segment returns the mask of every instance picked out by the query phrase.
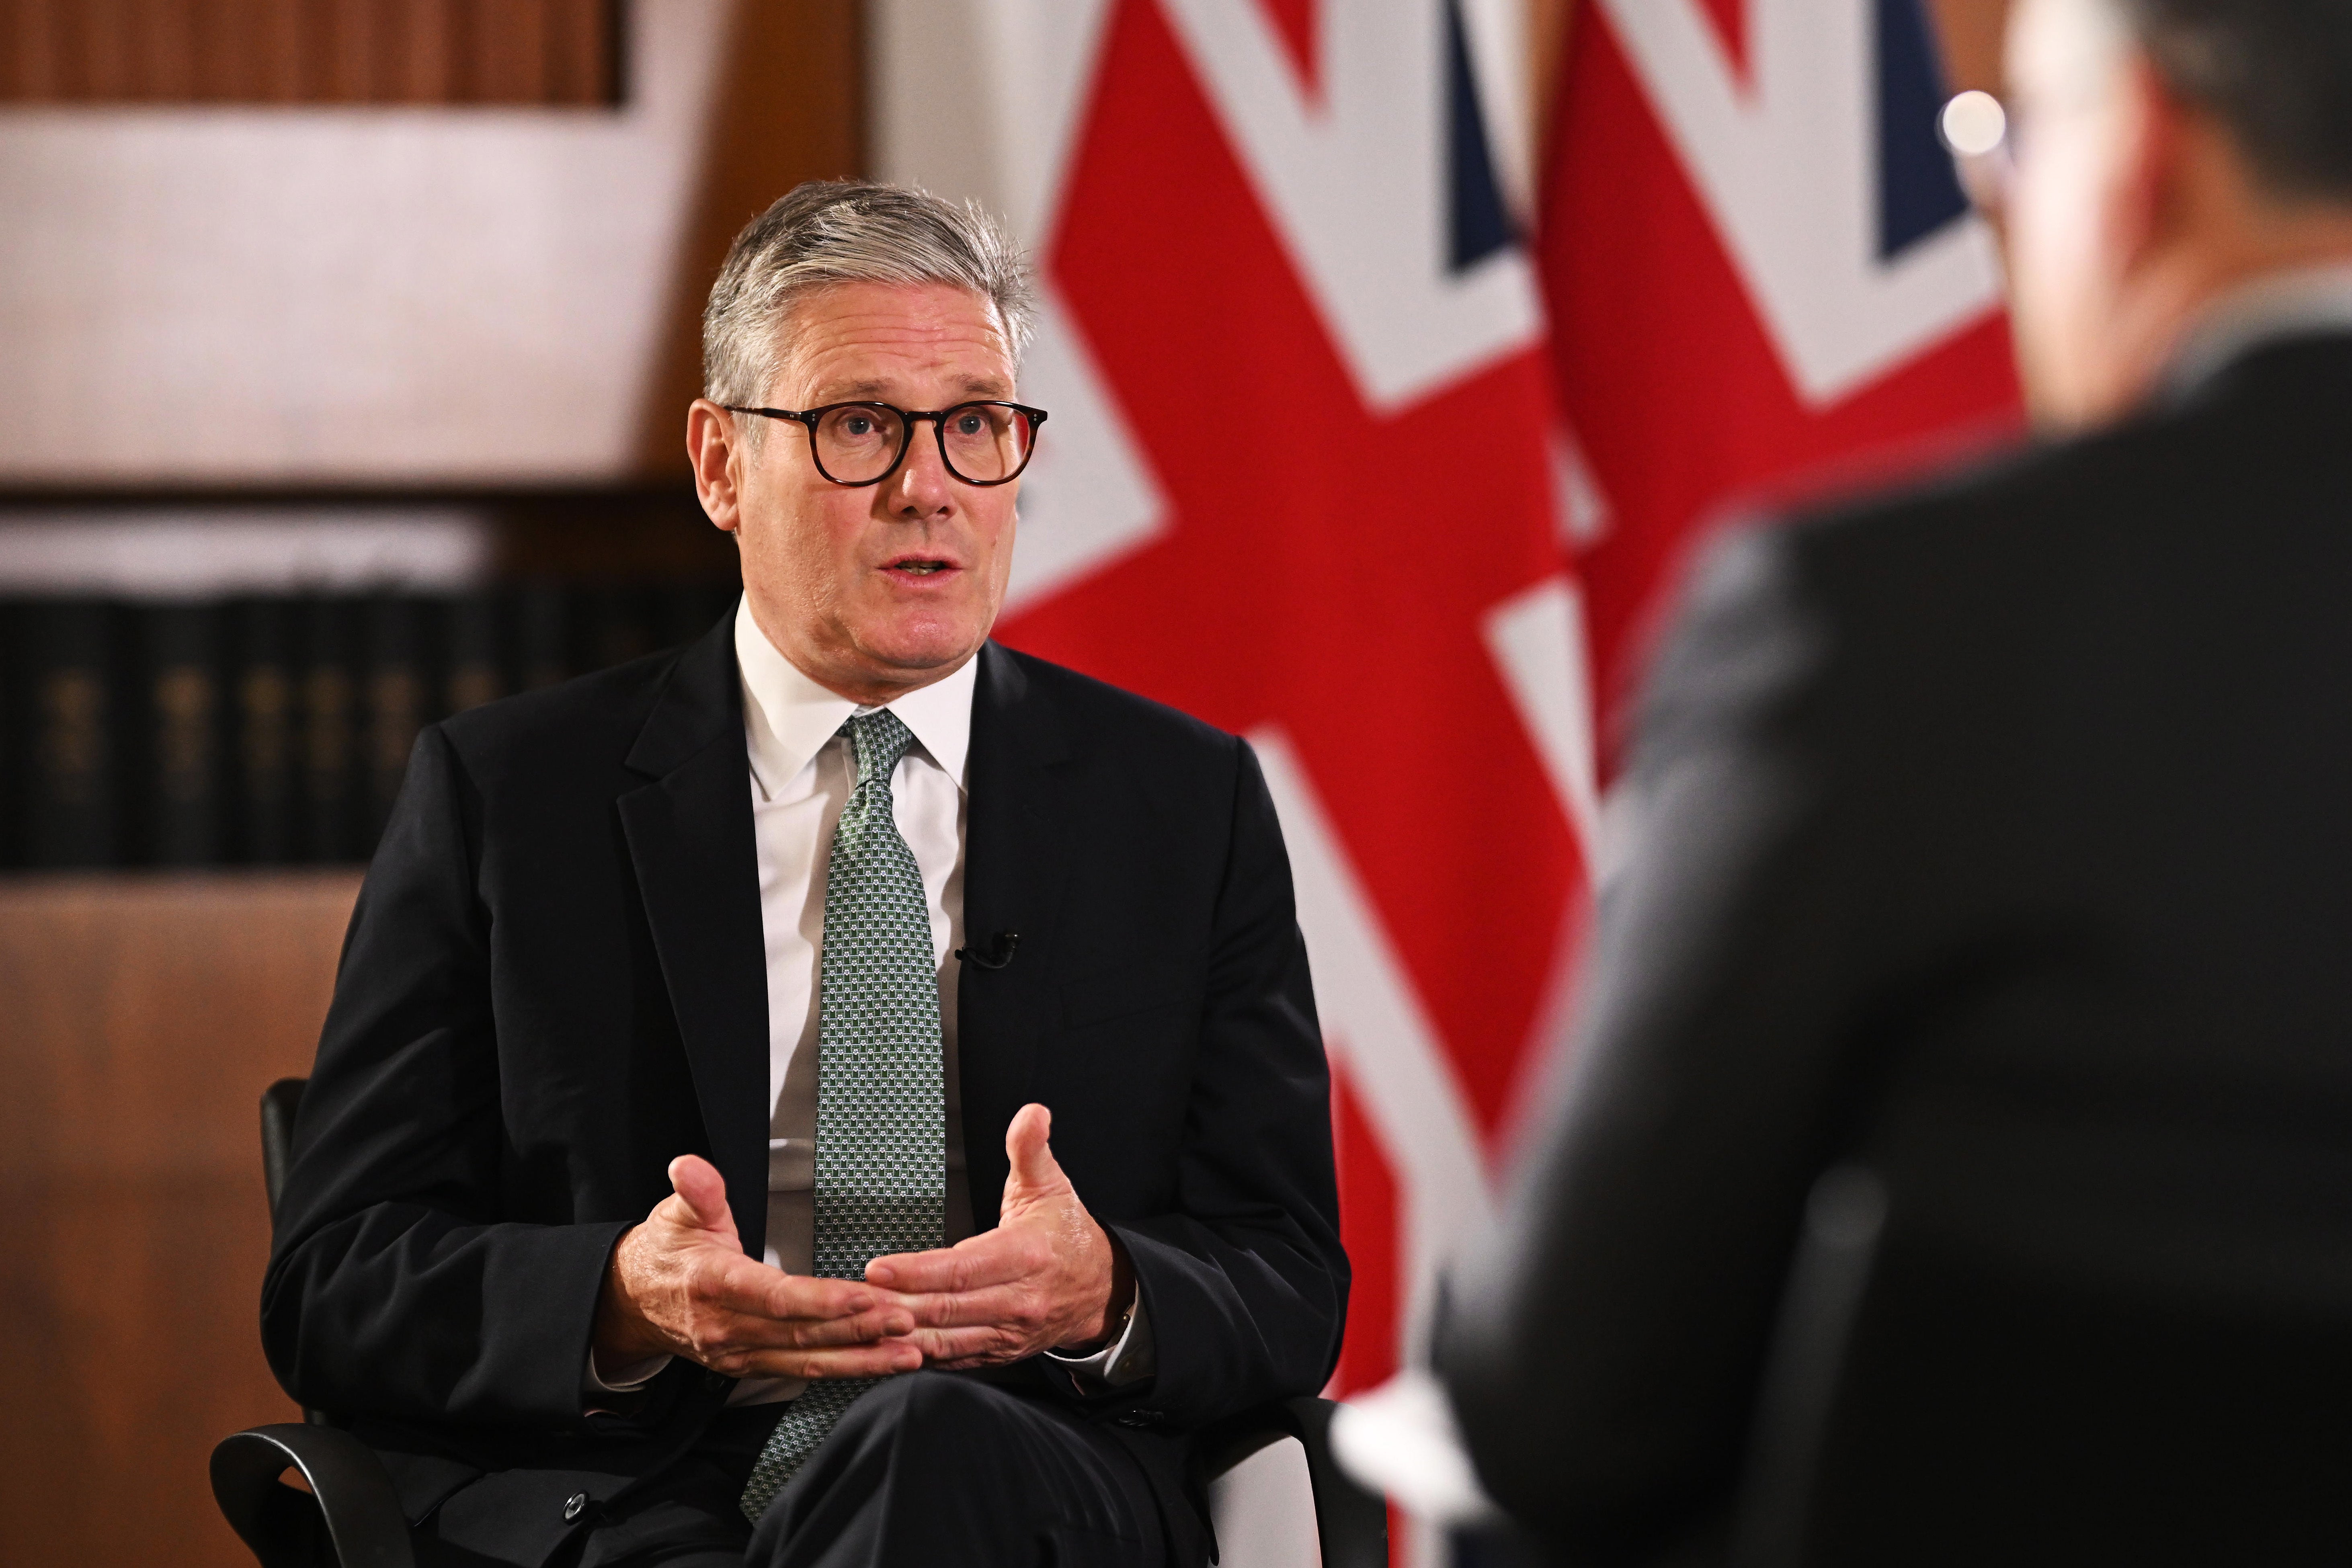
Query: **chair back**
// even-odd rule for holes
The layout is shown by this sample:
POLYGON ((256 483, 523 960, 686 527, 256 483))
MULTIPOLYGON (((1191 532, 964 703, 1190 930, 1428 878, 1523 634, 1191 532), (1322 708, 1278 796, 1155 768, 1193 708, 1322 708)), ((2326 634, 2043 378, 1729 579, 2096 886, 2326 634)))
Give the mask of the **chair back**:
POLYGON ((2032 1259, 1983 1231, 1923 1224, 1870 1173, 1851 1168, 1826 1175, 1813 1195, 1759 1409, 1733 1560, 1736 1568, 2077 1568, 2084 1563, 2314 1564, 2343 1561, 2352 1521, 2352 1315, 2171 1289, 2152 1274, 2128 1283, 2032 1259))
POLYGON ((303 1078, 284 1078, 271 1083, 263 1093, 260 1104, 262 1152, 267 1196, 274 1221, 291 1159, 295 1119, 308 1079, 303 1078))

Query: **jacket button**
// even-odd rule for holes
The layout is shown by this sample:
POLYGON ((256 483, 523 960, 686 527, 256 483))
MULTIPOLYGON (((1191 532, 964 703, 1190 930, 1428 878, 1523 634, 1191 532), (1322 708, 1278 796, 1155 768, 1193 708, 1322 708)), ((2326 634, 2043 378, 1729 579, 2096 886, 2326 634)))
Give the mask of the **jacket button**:
POLYGON ((562 1516, 566 1521, 575 1521, 584 1510, 589 1501, 588 1495, 583 1492, 574 1494, 566 1500, 563 1506, 562 1516))

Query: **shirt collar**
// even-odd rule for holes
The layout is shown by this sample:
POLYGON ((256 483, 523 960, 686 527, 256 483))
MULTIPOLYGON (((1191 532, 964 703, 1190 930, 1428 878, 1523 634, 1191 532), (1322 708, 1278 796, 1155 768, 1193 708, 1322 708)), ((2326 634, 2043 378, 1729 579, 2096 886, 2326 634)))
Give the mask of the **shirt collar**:
MULTIPOLYGON (((747 595, 739 604, 734 630, 735 647, 744 689, 746 726, 751 772, 763 797, 772 799, 830 741, 848 718, 867 709, 815 683, 775 649, 753 621, 747 595)), ((935 763, 963 789, 979 661, 976 654, 950 675, 884 705, 902 721, 935 763)))
POLYGON ((2260 278, 2228 292, 2205 309, 2175 353, 2163 380, 2175 398, 2187 396, 2228 365, 2257 347, 2282 338, 2352 331, 2352 265, 2331 265, 2286 270, 2260 278))

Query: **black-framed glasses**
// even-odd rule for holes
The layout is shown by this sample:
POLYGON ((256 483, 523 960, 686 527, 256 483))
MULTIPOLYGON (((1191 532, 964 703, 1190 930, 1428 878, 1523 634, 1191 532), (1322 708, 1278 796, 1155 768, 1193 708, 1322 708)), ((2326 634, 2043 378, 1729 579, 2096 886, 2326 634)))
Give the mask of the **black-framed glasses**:
POLYGON ((807 430, 814 459, 822 476, 837 484, 857 488, 879 483, 895 472, 909 449, 916 423, 933 421, 943 464, 953 478, 974 486, 999 486, 1018 478, 1034 454, 1038 430, 1048 416, 1045 409, 1003 401, 983 399, 933 411, 906 410, 880 402, 848 402, 802 411, 724 405, 730 412, 798 423, 807 430))

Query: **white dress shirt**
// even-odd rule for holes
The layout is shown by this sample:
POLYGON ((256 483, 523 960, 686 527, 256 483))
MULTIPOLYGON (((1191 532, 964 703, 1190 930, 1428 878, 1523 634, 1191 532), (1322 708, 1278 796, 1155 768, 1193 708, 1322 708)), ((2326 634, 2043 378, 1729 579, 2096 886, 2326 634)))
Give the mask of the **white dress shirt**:
MULTIPOLYGON (((746 600, 739 605, 733 632, 741 677, 767 973, 771 1129, 765 1262, 803 1275, 812 1268, 814 1157, 817 1106, 817 973, 831 840, 855 780, 850 744, 838 732, 851 716, 873 710, 819 686, 779 653, 758 628, 746 600)), ((950 1246, 974 1233, 961 1127, 957 1045, 968 752, 979 662, 975 657, 950 676, 886 704, 915 738, 891 774, 895 822, 915 858, 923 881, 939 978, 944 1079, 946 1195, 945 1240, 950 1246)), ((1090 1356, 1055 1357, 1089 1380, 1114 1387, 1139 1380, 1150 1372, 1150 1341, 1139 1303, 1117 1342, 1090 1356)), ((740 1405, 790 1399, 805 1386, 800 1379, 767 1379, 739 1383, 729 1403, 740 1405)), ((667 1364, 667 1357, 601 1376, 591 1360, 589 1391, 619 1392, 641 1384, 667 1364)))

